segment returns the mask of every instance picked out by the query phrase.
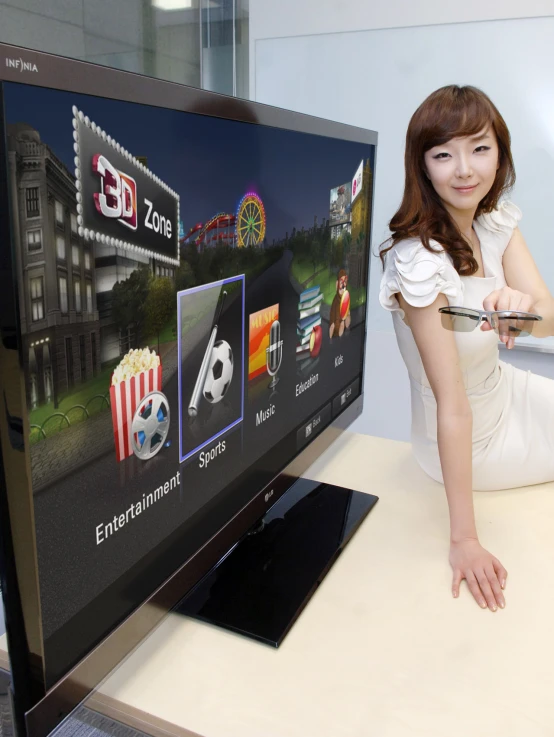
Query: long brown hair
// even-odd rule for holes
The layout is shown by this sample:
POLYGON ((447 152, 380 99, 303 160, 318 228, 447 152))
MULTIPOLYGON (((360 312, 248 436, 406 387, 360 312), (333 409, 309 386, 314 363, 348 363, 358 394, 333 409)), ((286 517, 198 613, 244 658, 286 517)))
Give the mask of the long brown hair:
POLYGON ((496 208, 501 195, 512 187, 515 181, 515 172, 511 152, 509 131, 503 118, 487 95, 475 87, 451 85, 440 88, 429 95, 412 116, 406 133, 404 194, 400 207, 388 225, 393 236, 381 245, 391 244, 379 251, 383 266, 386 253, 399 241, 409 238, 419 238, 427 250, 434 251, 430 244, 431 239, 438 241, 451 258, 458 273, 465 276, 473 274, 479 269, 470 246, 464 238, 459 228, 444 206, 425 173, 424 154, 433 147, 443 144, 455 137, 471 136, 490 126, 496 135, 499 151, 499 166, 492 188, 479 204, 475 216, 490 212, 496 208))

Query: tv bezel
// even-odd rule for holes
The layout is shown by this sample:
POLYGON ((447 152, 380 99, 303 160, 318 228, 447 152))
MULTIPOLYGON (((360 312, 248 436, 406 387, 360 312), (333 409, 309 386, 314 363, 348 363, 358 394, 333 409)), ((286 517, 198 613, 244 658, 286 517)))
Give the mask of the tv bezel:
MULTIPOLYGON (((2 582, 16 716, 30 737, 44 737, 60 724, 163 619, 183 597, 290 487, 294 482, 362 412, 364 395, 365 354, 361 363, 361 394, 325 429, 291 459, 288 466, 266 485, 211 538, 136 609, 52 687, 46 692, 42 669, 43 652, 33 656, 31 642, 42 642, 40 617, 36 617, 40 600, 33 517, 32 494, 28 446, 25 441, 25 451, 11 453, 6 446, 4 430, 0 458, 0 528, 2 564, 2 582), (32 538, 32 556, 16 554, 15 548, 21 538, 32 538), (17 475, 18 484, 6 479, 17 475), (289 468, 294 463, 294 476, 289 468)), ((14 82, 177 110, 377 146, 376 132, 137 74, 8 44, 0 43, 0 82, 14 82), (19 60, 18 66, 8 66, 8 60, 19 60)), ((19 382, 20 416, 23 420, 23 439, 27 437, 28 421, 25 403, 23 363, 18 342, 17 287, 10 271, 15 272, 10 262, 2 275, 2 282, 10 277, 14 303, 11 315, 4 314, 0 319, 4 353, 13 361, 12 369, 19 382)), ((5 153, 3 144, 0 148, 0 201, 9 198, 5 153)), ((0 241, 12 244, 10 217, 0 218, 0 241)), ((370 235, 364 268, 369 291, 370 235)), ((5 137, 3 113, 0 109, 0 136, 5 137)), ((372 203, 375 189, 375 176, 373 172, 372 203)), ((367 333, 367 299, 364 341, 367 333)))

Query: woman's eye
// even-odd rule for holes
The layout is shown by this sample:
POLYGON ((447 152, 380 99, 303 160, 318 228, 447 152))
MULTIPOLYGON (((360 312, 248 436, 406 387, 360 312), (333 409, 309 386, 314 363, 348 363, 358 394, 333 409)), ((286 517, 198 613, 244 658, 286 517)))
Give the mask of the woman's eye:
POLYGON ((477 147, 475 151, 478 152, 485 152, 490 150, 490 147, 483 145, 484 146, 477 147))
POLYGON ((445 152, 442 152, 433 156, 434 159, 441 159, 445 158, 449 156, 449 154, 445 152))

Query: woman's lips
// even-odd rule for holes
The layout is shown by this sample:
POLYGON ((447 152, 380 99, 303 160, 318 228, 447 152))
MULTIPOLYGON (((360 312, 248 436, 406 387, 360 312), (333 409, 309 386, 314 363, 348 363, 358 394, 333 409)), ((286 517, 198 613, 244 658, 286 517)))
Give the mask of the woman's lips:
POLYGON ((455 190, 463 194, 472 192, 476 187, 478 185, 471 185, 473 186, 465 187, 454 187, 455 190))

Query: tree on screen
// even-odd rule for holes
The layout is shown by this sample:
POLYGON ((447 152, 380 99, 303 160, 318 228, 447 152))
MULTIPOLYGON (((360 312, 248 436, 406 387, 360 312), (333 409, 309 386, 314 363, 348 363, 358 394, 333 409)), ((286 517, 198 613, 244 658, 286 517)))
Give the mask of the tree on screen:
POLYGON ((140 344, 145 318, 145 305, 152 277, 148 266, 142 265, 133 271, 127 279, 115 284, 112 290, 112 318, 117 328, 124 333, 130 326, 134 326, 134 332, 136 347, 140 344))
POLYGON ((147 334, 157 335, 157 346, 159 355, 160 337, 160 333, 167 324, 174 312, 176 308, 174 287, 170 279, 166 277, 160 277, 152 280, 146 301, 145 307, 146 317, 146 328, 147 334))

